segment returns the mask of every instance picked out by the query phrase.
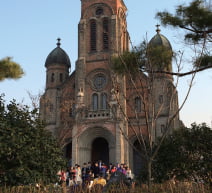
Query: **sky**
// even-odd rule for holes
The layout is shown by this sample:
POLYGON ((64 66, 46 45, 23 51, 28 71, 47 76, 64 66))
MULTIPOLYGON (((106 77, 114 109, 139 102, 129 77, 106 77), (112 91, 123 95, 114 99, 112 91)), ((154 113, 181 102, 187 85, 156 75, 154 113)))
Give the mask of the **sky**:
MULTIPOLYGON (((45 87, 46 71, 44 66, 47 56, 56 46, 56 38, 61 37, 61 48, 64 49, 69 56, 71 61, 71 73, 74 69, 78 54, 78 23, 80 19, 81 9, 81 0, 5 0, 0 0, 0 59, 8 56, 12 57, 14 61, 20 64, 24 70, 25 76, 18 80, 6 80, 0 83, 0 94, 4 92, 6 101, 14 99, 18 102, 31 105, 28 92, 34 95, 44 92, 45 87)), ((176 5, 191 1, 187 0, 124 0, 128 9, 127 16, 128 31, 133 45, 138 45, 146 37, 149 41, 156 33, 156 29, 155 25, 160 22, 155 17, 156 12, 167 10, 174 13, 176 5)), ((212 70, 208 70, 198 74, 195 79, 191 92, 183 108, 180 113, 180 118, 188 128, 194 121, 198 124, 205 122, 211 127, 212 121, 212 70)), ((192 55, 192 51, 186 48, 183 42, 183 36, 182 32, 172 28, 165 28, 161 26, 161 34, 165 35, 171 43, 174 50, 184 50, 186 55, 192 55)), ((185 97, 188 87, 190 77, 185 77, 180 80, 178 89, 179 105, 181 105, 185 97)), ((189 66, 189 60, 184 59, 185 66, 189 66)))

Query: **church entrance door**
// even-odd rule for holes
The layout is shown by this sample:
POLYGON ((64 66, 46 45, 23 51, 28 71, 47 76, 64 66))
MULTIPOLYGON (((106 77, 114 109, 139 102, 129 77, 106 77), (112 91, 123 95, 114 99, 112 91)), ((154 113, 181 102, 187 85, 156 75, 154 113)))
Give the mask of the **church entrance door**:
POLYGON ((92 144, 91 161, 94 162, 101 160, 104 163, 108 165, 109 163, 109 146, 107 140, 101 137, 99 137, 95 139, 94 140, 92 144))
MULTIPOLYGON (((141 158, 141 156, 134 148, 133 153, 133 169, 134 167, 133 171, 135 175, 138 175, 145 172, 146 170, 146 162, 142 156, 141 158)), ((134 147, 139 151, 142 153, 144 152, 141 147, 138 140, 137 139, 134 143, 134 147)))
POLYGON ((71 167, 72 163, 71 160, 72 162, 72 142, 70 142, 70 143, 66 145, 65 150, 65 156, 68 160, 68 165, 70 165, 71 167))

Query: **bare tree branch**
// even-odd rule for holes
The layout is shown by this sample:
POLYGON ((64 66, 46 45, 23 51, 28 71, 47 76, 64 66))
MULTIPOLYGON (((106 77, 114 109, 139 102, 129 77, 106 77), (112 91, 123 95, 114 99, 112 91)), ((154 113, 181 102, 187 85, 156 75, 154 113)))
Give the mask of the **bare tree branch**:
POLYGON ((210 68, 212 68, 212 64, 209 64, 208 66, 197 68, 194 70, 187 72, 184 73, 174 72, 159 70, 154 71, 153 69, 153 71, 149 70, 145 70, 145 72, 157 73, 166 74, 172 75, 176 76, 181 77, 193 74, 199 72, 206 70, 210 68))

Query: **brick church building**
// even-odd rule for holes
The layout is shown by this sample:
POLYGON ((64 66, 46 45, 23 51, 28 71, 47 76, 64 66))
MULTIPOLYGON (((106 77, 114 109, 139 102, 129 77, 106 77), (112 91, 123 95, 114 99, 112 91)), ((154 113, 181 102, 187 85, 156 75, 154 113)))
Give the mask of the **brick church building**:
MULTIPOLYGON (((40 102, 40 111, 42 119, 46 121, 46 128, 52 132, 60 141, 64 149, 67 158, 72 160, 72 164, 77 163, 81 165, 85 162, 92 161, 101 160, 107 164, 112 163, 126 163, 136 172, 142 167, 142 160, 132 145, 138 144, 138 136, 147 134, 147 129, 151 127, 151 135, 153 140, 158 136, 162 135, 167 126, 168 122, 178 109, 178 99, 177 92, 173 83, 173 77, 169 74, 158 74, 154 80, 154 104, 155 112, 159 112, 154 125, 150 127, 146 126, 155 118, 149 114, 149 122, 146 121, 147 116, 144 106, 143 100, 149 101, 148 87, 147 83, 151 76, 146 73, 141 72, 138 77, 132 77, 129 75, 118 75, 113 72, 112 67, 111 58, 129 50, 129 36, 127 32, 127 28, 126 15, 127 9, 123 0, 81 0, 81 16, 78 27, 78 58, 75 65, 75 70, 70 73, 71 62, 67 53, 61 48, 60 39, 58 39, 57 47, 49 54, 45 62, 46 72, 46 85, 45 92, 42 96, 40 102), (164 92, 164 90, 169 90, 169 92, 164 92)), ((149 43, 153 46, 161 45, 171 50, 171 45, 166 37, 162 35, 158 29, 156 34, 149 43)), ((169 127, 176 128, 180 126, 179 116, 177 115, 169 127)), ((172 71, 171 60, 166 66, 166 70, 172 71)), ((148 109, 154 105, 145 105, 148 109)))

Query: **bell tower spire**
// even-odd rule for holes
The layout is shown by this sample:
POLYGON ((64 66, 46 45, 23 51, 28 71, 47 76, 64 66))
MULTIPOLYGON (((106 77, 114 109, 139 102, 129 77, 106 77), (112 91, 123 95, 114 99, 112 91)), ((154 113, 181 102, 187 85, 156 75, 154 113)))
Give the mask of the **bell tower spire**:
MULTIPOLYGON (((127 144, 121 147, 121 144, 125 143, 123 137, 120 133, 119 124, 125 130, 126 125, 118 112, 113 117, 109 106, 113 97, 111 95, 113 89, 112 78, 113 76, 120 85, 120 92, 124 92, 125 88, 125 82, 123 77, 114 76, 111 67, 111 57, 129 49, 129 39, 127 31, 126 13, 127 9, 123 1, 124 0, 81 0, 81 16, 78 28, 78 59, 76 63, 75 86, 76 110, 77 114, 75 119, 77 127, 73 129, 73 137, 82 128, 89 127, 89 125, 83 125, 83 119, 89 122, 95 120, 96 125, 94 129, 103 136, 108 132, 117 133, 117 138, 115 146, 120 147, 114 150, 110 149, 110 154, 116 154, 116 156, 111 156, 111 162, 115 163, 118 162, 125 162, 128 157, 127 151, 125 151, 127 144), (113 123, 110 131, 109 126, 105 126, 105 131, 99 128, 105 124, 105 119, 111 119, 113 123), (120 119, 120 123, 116 121, 120 119)), ((77 138, 73 138, 73 162, 77 163, 84 161, 78 155, 82 154, 77 146, 77 138)), ((90 151, 83 154, 88 156, 88 160, 92 160, 95 158, 90 158, 90 151)), ((89 139, 94 141, 94 135, 89 139)))
POLYGON ((92 57, 96 55, 100 55, 100 53, 105 53, 105 57, 108 57, 115 52, 122 51, 129 49, 129 39, 127 31, 126 17, 126 13, 127 9, 123 1, 121 0, 92 0, 94 1, 86 0, 81 0, 81 19, 79 25, 79 57, 92 57))

